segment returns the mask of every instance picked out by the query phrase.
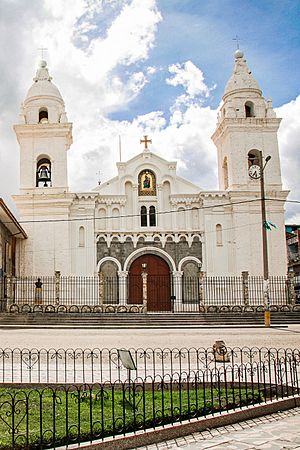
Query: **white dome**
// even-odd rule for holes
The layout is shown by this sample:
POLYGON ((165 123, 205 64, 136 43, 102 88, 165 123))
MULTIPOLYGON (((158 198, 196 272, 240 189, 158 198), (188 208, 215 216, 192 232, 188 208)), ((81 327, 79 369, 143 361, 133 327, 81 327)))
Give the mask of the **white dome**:
POLYGON ((229 94, 241 90, 248 90, 255 91, 261 95, 261 91, 257 82, 248 68, 243 54, 239 49, 235 53, 235 64, 234 71, 227 83, 224 94, 223 99, 229 94))
POLYGON ((36 76, 34 79, 34 83, 28 91, 25 101, 26 104, 31 98, 42 97, 54 97, 59 100, 63 102, 62 97, 58 89, 52 82, 52 78, 49 74, 46 61, 41 61, 40 66, 37 71, 36 76))

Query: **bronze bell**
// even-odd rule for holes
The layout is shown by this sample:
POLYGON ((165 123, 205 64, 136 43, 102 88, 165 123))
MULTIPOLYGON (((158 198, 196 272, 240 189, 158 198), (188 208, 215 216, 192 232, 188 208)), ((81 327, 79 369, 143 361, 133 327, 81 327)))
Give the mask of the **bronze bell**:
POLYGON ((47 166, 41 166, 38 171, 38 182, 44 182, 44 187, 47 187, 47 182, 51 182, 50 171, 47 166))

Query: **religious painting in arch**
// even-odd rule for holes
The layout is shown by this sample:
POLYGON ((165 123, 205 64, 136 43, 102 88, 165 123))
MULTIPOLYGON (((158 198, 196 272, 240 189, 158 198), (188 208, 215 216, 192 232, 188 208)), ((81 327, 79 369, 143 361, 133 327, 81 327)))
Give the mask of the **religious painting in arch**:
POLYGON ((129 269, 129 281, 128 304, 143 304, 143 298, 142 272, 145 271, 147 274, 147 311, 171 311, 171 277, 169 265, 164 259, 157 255, 153 254, 145 254, 134 260, 129 269))
POLYGON ((156 179, 155 174, 150 170, 146 169, 141 172, 140 173, 138 177, 138 195, 141 196, 156 196, 156 179))

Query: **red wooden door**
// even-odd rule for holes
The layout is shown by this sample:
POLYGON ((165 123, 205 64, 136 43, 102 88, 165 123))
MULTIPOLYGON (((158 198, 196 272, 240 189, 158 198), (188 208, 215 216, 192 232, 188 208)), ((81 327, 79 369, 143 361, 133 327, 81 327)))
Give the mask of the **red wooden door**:
POLYGON ((129 292, 128 303, 133 304, 142 304, 142 279, 141 275, 142 269, 142 264, 146 263, 147 267, 146 270, 148 274, 147 282, 148 286, 147 293, 147 311, 171 311, 171 297, 170 274, 169 266, 163 259, 156 255, 149 254, 137 258, 132 264, 129 273, 129 292))

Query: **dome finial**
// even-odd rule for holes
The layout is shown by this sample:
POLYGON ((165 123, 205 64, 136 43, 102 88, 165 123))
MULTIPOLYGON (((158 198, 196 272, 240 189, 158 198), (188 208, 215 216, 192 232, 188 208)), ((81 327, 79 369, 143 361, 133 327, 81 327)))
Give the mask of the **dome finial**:
POLYGON ((240 50, 239 45, 239 41, 241 40, 238 36, 237 34, 232 40, 236 41, 237 50, 236 50, 234 54, 236 59, 241 58, 243 58, 244 55, 242 51, 240 50))
POLYGON ((47 62, 44 60, 40 60, 39 65, 40 68, 43 69, 41 68, 46 68, 47 66, 47 62))
POLYGON ((44 60, 44 51, 45 53, 48 49, 44 47, 38 48, 39 51, 41 51, 41 60, 44 60))
POLYGON ((244 57, 244 53, 239 49, 237 50, 236 50, 234 54, 236 60, 237 59, 242 58, 244 57))

